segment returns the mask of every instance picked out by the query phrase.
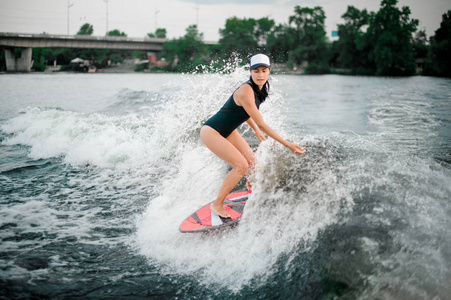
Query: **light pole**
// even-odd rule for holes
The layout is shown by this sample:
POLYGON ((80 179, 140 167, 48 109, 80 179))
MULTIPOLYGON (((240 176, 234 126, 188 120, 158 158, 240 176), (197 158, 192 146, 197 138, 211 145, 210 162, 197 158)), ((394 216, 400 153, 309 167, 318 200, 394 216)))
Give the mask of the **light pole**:
POLYGON ((67 3, 67 35, 69 35, 69 8, 73 6, 73 4, 69 4, 71 3, 69 1, 71 0, 68 0, 67 3))
POLYGON ((161 10, 155 9, 155 34, 157 30, 157 15, 160 11, 161 10))
POLYGON ((103 0, 106 4, 106 35, 108 35, 108 1, 110 0, 103 0))
POLYGON ((196 23, 198 30, 199 28, 199 4, 197 4, 196 7, 193 8, 196 9, 196 23))

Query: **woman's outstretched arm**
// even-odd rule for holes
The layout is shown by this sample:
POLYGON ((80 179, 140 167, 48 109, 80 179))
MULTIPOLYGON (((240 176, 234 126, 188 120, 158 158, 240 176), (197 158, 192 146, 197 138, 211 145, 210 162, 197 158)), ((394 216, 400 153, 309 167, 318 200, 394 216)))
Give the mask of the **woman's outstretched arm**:
POLYGON ((261 114, 255 104, 254 95, 253 91, 251 87, 247 85, 243 85, 235 92, 234 97, 238 105, 241 105, 246 111, 255 124, 257 125, 259 129, 275 140, 291 150, 294 153, 299 154, 303 154, 306 150, 298 145, 287 141, 281 137, 269 126, 265 123, 261 114))
POLYGON ((246 121, 249 125, 254 131, 256 135, 260 142, 265 141, 266 139, 266 138, 252 119, 253 118, 250 118, 246 121))

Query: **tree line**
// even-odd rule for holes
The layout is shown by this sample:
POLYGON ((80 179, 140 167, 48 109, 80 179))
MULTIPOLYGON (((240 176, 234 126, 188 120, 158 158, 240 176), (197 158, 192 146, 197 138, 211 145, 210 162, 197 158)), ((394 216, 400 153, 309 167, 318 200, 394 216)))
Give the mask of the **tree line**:
POLYGON ((397 8, 397 0, 382 0, 379 11, 370 13, 366 9, 360 10, 350 5, 342 16, 343 22, 337 26, 338 39, 332 42, 328 40, 325 28, 326 14, 321 6, 312 8, 297 6, 286 24, 275 24, 275 21, 268 18, 250 19, 233 17, 226 20, 225 28, 220 29, 220 40, 216 46, 205 45, 202 41, 203 37, 194 25, 188 28, 185 36, 166 42, 161 56, 172 62, 178 59, 181 63, 169 65, 166 70, 188 72, 203 64, 221 64, 233 55, 247 62, 247 58, 254 53, 261 52, 267 53, 274 63, 279 63, 291 70, 305 66, 304 73, 311 74, 341 73, 345 74, 391 76, 407 76, 417 74, 451 77, 451 10, 443 14, 442 21, 434 35, 428 39, 424 30, 418 30, 418 20, 410 18, 410 7, 397 8))
MULTIPOLYGON (((420 73, 426 75, 451 77, 451 10, 442 15, 441 25, 429 39, 424 30, 418 30, 419 21, 410 17, 411 12, 409 7, 397 8, 398 0, 382 0, 378 12, 370 12, 365 9, 361 10, 349 5, 337 29, 338 39, 331 42, 327 37, 325 26, 326 14, 321 6, 312 8, 296 6, 285 24, 276 24, 274 20, 267 17, 258 19, 233 17, 226 20, 225 26, 219 30, 220 38, 217 44, 206 44, 196 25, 189 25, 184 36, 166 41, 158 58, 168 61, 166 66, 152 69, 172 72, 194 72, 204 66, 219 70, 229 61, 231 57, 241 59, 244 65, 250 55, 259 52, 267 53, 273 62, 289 70, 301 69, 308 74, 319 74, 336 73, 362 75, 397 76, 408 76, 420 73)), ((45 61, 57 60, 58 64, 69 65, 70 60, 77 57, 94 61, 97 67, 101 68, 110 63, 121 63, 126 58, 146 59, 146 53, 142 51, 70 49, 41 49, 33 49, 34 69, 45 68, 45 61)), ((94 32, 92 25, 84 24, 77 33, 90 35, 94 32)), ((166 38, 166 29, 160 28, 147 36, 166 38)), ((127 35, 119 30, 112 30, 107 35, 127 35)))

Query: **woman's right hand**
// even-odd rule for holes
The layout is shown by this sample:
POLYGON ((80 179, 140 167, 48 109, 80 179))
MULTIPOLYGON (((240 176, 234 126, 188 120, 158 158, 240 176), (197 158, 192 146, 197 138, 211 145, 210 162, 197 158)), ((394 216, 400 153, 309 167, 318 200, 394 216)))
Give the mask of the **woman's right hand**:
POLYGON ((293 153, 298 154, 302 154, 306 152, 306 150, 300 146, 293 143, 288 143, 287 149, 288 147, 293 153))
POLYGON ((266 138, 264 134, 259 130, 257 130, 259 129, 255 130, 255 133, 260 142, 262 142, 266 140, 266 138))

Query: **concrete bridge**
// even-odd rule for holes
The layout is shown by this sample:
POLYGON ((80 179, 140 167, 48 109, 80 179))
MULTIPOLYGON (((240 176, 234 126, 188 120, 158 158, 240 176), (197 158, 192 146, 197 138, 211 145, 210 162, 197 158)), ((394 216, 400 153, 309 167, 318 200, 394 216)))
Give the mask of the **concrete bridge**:
POLYGON ((142 50, 145 51, 160 52, 164 43, 168 39, 158 38, 132 38, 120 36, 104 36, 100 37, 96 36, 80 35, 58 35, 36 34, 6 33, 0 33, 0 48, 4 48, 7 71, 16 72, 30 72, 32 63, 31 59, 32 55, 32 48, 75 48, 98 49, 142 50), (22 48, 21 57, 15 57, 15 53, 14 48, 22 48))

